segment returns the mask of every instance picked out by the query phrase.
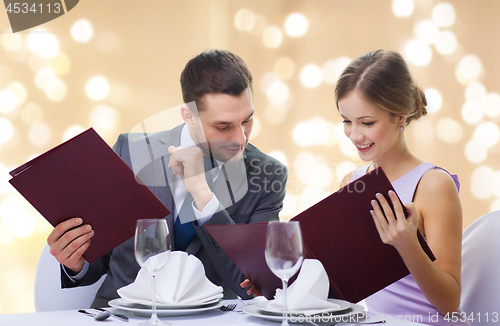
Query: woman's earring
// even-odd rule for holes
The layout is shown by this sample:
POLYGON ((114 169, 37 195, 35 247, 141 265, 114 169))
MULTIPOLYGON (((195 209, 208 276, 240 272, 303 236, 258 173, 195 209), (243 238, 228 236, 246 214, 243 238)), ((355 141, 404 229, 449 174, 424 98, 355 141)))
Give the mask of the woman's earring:
POLYGON ((400 130, 402 132, 406 131, 405 130, 405 126, 402 124, 401 123, 400 130))

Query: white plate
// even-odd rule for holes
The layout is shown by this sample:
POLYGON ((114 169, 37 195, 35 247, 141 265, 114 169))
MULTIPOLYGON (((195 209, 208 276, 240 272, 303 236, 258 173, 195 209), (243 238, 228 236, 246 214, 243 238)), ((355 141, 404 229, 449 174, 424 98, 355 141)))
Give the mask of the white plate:
MULTIPOLYGON (((157 309, 181 309, 200 308, 217 303, 222 297, 222 295, 218 297, 212 298, 205 301, 199 301, 192 303, 168 304, 163 304, 157 303, 157 309)), ((115 304, 131 308, 146 309, 152 309, 152 302, 145 303, 141 302, 133 302, 122 298, 118 298, 113 300, 115 304)))
MULTIPOLYGON (((224 300, 222 300, 207 306, 208 305, 194 307, 190 308, 163 309, 157 308, 157 316, 168 316, 185 315, 194 314, 206 311, 217 309, 224 305, 224 300)), ((152 312, 152 308, 136 308, 125 305, 119 301, 124 301, 123 299, 120 298, 109 301, 109 305, 115 308, 131 312, 137 315, 144 316, 151 316, 152 312)), ((131 304, 128 301, 127 304, 131 304)))
MULTIPOLYGON (((313 309, 309 310, 289 310, 287 314, 302 315, 306 315, 310 314, 311 310, 314 310, 314 314, 331 313, 335 313, 343 311, 348 309, 351 307, 351 303, 347 301, 343 300, 333 299, 328 299, 327 301, 337 304, 340 307, 336 308, 313 309)), ((282 309, 271 309, 267 307, 270 302, 260 302, 255 305, 261 310, 268 313, 282 315, 283 311, 282 309)))
MULTIPOLYGON (((365 315, 365 311, 363 306, 356 304, 351 304, 351 308, 344 313, 335 314, 331 316, 324 316, 320 315, 312 316, 289 316, 288 320, 290 324, 291 323, 303 323, 309 325, 308 321, 312 321, 318 324, 330 324, 338 322, 350 322, 355 323, 364 320, 365 315)), ((265 319, 271 321, 278 322, 282 322, 282 316, 267 314, 258 308, 256 303, 255 305, 246 306, 241 310, 245 313, 251 316, 265 319)))

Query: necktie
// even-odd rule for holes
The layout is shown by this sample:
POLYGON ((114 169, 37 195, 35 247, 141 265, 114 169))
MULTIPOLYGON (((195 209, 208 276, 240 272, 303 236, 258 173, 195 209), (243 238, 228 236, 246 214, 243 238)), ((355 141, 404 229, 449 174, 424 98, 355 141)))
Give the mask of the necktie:
MULTIPOLYGON (((174 224, 175 234, 175 241, 176 249, 185 251, 189 243, 193 237, 196 233, 193 226, 193 222, 195 218, 192 205, 193 199, 192 195, 188 192, 174 224), (181 223, 184 221, 186 223, 181 223)), ((209 157, 203 156, 204 160, 205 171, 210 173, 206 173, 207 181, 211 189, 213 183, 212 176, 210 170, 217 165, 216 161, 209 157)))

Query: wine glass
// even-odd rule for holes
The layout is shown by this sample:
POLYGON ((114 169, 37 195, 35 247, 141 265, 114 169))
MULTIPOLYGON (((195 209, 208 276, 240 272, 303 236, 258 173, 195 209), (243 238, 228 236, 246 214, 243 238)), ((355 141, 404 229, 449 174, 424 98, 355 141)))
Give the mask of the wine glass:
POLYGON ((289 222, 269 222, 267 230, 265 256, 267 264, 271 271, 282 280, 283 286, 283 317, 282 326, 288 326, 287 297, 287 290, 288 280, 299 270, 303 260, 302 250, 303 250, 301 231, 299 221, 291 221, 289 222))
POLYGON ((148 271, 152 276, 152 313, 151 317, 147 322, 139 324, 141 326, 150 326, 154 325, 163 326, 170 326, 171 324, 167 322, 162 322, 158 317, 156 311, 156 296, 155 277, 157 272, 162 269, 168 259, 170 251, 170 243, 168 227, 165 219, 139 219, 136 224, 136 229, 134 241, 134 252, 136 260, 140 266, 148 271))

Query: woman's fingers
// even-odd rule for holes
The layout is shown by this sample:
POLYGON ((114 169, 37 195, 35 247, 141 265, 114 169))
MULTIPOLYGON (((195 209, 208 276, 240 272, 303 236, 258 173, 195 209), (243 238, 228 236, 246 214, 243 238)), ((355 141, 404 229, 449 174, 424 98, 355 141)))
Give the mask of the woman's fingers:
POLYGON ((398 197, 394 191, 390 190, 389 193, 388 192, 390 198, 393 205, 395 216, 396 214, 396 219, 401 222, 403 221, 406 222, 406 220, 401 203, 398 197))

